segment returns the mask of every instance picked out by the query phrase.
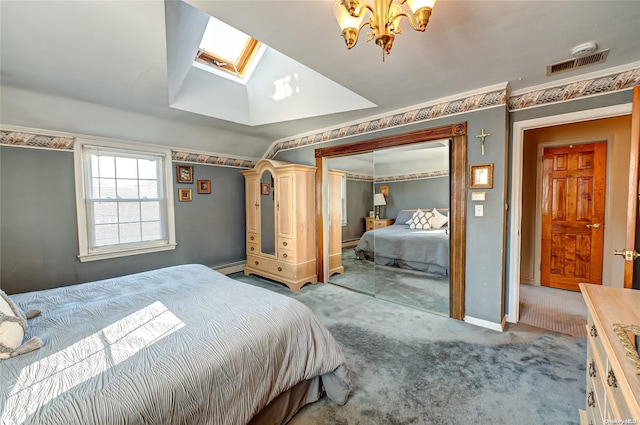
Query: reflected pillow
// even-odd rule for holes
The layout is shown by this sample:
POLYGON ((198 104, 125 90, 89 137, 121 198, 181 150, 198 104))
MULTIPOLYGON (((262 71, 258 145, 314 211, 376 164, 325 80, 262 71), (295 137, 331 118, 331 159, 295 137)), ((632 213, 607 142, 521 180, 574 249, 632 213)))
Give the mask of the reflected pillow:
POLYGON ((441 213, 436 209, 434 208, 432 212, 433 215, 430 221, 431 228, 434 229, 439 229, 448 224, 449 218, 448 220, 448 215, 446 216, 441 213))
POLYGON ((419 209, 413 214, 412 219, 408 222, 410 229, 431 229, 430 220, 433 214, 429 212, 424 212, 419 209))

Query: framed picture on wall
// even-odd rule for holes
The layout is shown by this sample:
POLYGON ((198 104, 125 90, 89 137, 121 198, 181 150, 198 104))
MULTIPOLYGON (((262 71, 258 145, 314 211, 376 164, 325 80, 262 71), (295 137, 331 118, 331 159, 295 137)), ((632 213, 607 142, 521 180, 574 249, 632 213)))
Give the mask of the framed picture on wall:
POLYGON ((211 181, 209 180, 197 180, 197 193, 200 194, 210 194, 211 192, 211 181))
POLYGON ((194 183, 193 176, 193 166, 180 165, 176 165, 176 177, 177 183, 194 183))
POLYGON ((269 195, 271 192, 271 185, 268 183, 261 183, 261 195, 269 195))
POLYGON ((389 186, 385 185, 386 186, 380 186, 379 189, 380 193, 381 193, 386 197, 390 196, 389 195, 389 186))
POLYGON ((181 202, 188 202, 192 201, 192 189, 190 188, 180 188, 179 190, 178 188, 179 200, 181 202))
POLYGON ((481 164, 477 165, 470 165, 470 182, 469 186, 471 189, 492 188, 493 186, 493 164, 481 164))

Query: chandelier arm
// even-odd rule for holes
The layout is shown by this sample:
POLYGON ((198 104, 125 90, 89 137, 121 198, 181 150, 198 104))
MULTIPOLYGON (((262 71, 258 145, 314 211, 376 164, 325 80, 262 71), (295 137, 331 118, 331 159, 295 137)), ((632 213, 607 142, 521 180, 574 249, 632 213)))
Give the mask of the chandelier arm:
POLYGON ((417 21, 413 15, 414 14, 409 14, 405 12, 401 12, 403 13, 396 15, 399 16, 405 16, 410 24, 414 30, 422 32, 424 32, 426 28, 422 28, 419 26, 417 21))

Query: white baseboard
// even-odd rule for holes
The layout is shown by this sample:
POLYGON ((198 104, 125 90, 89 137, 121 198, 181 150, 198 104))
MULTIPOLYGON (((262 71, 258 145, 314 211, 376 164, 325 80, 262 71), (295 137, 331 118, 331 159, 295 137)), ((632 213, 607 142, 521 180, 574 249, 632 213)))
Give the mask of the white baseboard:
POLYGON ((535 285, 535 282, 533 278, 526 278, 521 276, 520 281, 521 284, 535 285))
POLYGON ((464 315, 464 321, 471 324, 498 331, 503 333, 505 326, 505 322, 506 318, 503 316, 501 323, 496 323, 464 315))
POLYGON ((342 241, 342 248, 348 248, 357 246, 359 239, 355 239, 353 240, 342 241))
POLYGON ((246 265, 246 261, 239 261, 241 262, 237 262, 229 264, 212 267, 212 269, 222 274, 228 275, 230 274, 244 271, 245 265, 246 265))

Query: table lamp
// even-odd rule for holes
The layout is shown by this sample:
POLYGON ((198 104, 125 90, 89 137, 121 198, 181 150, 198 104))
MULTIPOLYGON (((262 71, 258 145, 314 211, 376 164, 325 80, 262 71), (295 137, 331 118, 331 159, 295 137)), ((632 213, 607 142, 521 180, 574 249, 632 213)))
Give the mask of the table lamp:
POLYGON ((375 193, 374 196, 374 205, 376 208, 376 214, 375 218, 378 219, 380 218, 380 206, 386 205, 386 201, 384 195, 381 193, 375 193))

